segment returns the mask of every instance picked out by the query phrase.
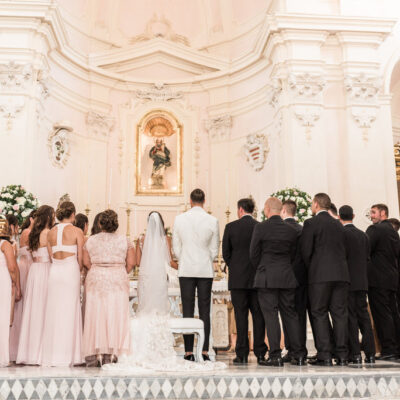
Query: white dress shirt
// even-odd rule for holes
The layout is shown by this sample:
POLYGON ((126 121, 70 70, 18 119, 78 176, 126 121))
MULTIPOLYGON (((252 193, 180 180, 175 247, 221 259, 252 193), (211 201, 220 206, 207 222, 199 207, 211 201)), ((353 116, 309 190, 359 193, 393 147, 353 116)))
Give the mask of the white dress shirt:
POLYGON ((173 230, 173 247, 174 253, 179 262, 178 277, 189 277, 212 278, 214 275, 213 261, 218 254, 219 244, 219 227, 218 220, 214 217, 210 215, 201 207, 195 206, 188 211, 176 217, 173 230))

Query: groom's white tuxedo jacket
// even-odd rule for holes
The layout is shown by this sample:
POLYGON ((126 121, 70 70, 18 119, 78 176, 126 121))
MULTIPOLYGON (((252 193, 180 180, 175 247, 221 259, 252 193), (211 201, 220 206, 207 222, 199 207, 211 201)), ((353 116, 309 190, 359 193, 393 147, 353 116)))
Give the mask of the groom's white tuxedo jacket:
POLYGON ((218 254, 219 244, 219 227, 218 220, 214 217, 210 215, 201 207, 193 207, 188 211, 176 217, 173 230, 173 247, 174 253, 179 262, 178 277, 188 277, 211 278, 214 276, 213 261, 218 254))

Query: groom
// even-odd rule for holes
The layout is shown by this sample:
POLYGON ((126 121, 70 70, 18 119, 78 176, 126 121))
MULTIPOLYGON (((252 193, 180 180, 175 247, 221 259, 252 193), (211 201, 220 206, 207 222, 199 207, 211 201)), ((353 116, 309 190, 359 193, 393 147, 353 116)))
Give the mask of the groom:
MULTIPOLYGON (((194 189, 190 196, 191 209, 176 217, 173 232, 173 251, 179 262, 178 273, 180 284, 183 314, 183 318, 192 318, 194 313, 196 289, 197 289, 199 316, 204 323, 205 337, 203 349, 203 360, 209 360, 208 352, 209 348, 210 322, 211 292, 214 273, 213 262, 218 253, 219 245, 219 229, 218 220, 206 212, 203 208, 205 200, 205 193, 200 189, 194 189)), ((194 335, 184 335, 185 355, 186 360, 194 361, 193 349, 194 335)))

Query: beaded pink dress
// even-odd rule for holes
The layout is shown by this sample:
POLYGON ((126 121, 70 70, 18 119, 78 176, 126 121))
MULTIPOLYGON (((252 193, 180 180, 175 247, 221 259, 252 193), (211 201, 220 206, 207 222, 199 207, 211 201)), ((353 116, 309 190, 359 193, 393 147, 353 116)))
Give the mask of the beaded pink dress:
POLYGON ((33 261, 32 256, 28 249, 28 246, 24 246, 19 249, 18 256, 18 264, 20 275, 20 282, 22 299, 15 303, 14 310, 14 317, 13 324, 10 330, 10 361, 16 361, 17 356, 22 319, 23 311, 23 307, 25 296, 26 286, 29 269, 33 261))
POLYGON ((37 250, 32 252, 33 262, 30 267, 26 286, 24 304, 18 350, 16 363, 21 364, 28 364, 35 365, 40 363, 40 353, 43 334, 43 329, 47 296, 49 270, 51 265, 50 258, 48 252, 47 247, 41 247, 37 250))
POLYGON ((77 245, 63 245, 62 242, 64 227, 71 224, 61 223, 57 225, 57 244, 51 248, 53 255, 57 252, 63 251, 74 255, 61 259, 57 259, 53 258, 48 280, 48 290, 41 351, 41 356, 39 364, 45 366, 71 366, 82 363, 81 345, 82 341, 82 319, 80 301, 80 269, 77 257, 77 245))
POLYGON ((113 354, 117 356, 130 350, 129 316, 129 279, 125 268, 128 248, 130 247, 126 238, 115 233, 107 233, 103 232, 90 237, 84 245, 89 254, 91 262, 91 267, 85 280, 86 302, 83 341, 83 353, 84 357, 100 354, 113 354))
POLYGON ((8 270, 6 258, 4 254, 1 250, 4 240, 0 240, 0 245, 0 367, 6 367, 9 363, 9 338, 10 326, 12 287, 11 277, 8 270))

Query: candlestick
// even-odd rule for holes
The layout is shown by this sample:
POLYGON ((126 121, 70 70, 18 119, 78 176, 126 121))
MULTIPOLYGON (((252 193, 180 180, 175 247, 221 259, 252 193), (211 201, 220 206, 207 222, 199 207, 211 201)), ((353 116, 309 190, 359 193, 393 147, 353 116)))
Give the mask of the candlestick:
POLYGON ((223 277, 222 267, 223 259, 221 249, 222 245, 222 241, 220 241, 219 246, 218 254, 217 259, 217 279, 222 279, 223 277))
POLYGON ((130 218, 131 208, 129 207, 129 203, 127 203, 126 213, 127 215, 127 228, 126 235, 129 240, 130 237, 130 218))
POLYGON ((111 199, 112 183, 112 173, 113 171, 111 167, 110 170, 109 185, 108 202, 108 207, 110 210, 111 203, 111 199))
POLYGON ((227 223, 229 223, 230 217, 231 211, 230 213, 229 207, 230 206, 228 206, 226 211, 225 211, 227 223))
POLYGON ((212 214, 211 207, 209 207, 207 212, 209 212, 207 213, 211 215, 212 214))
POLYGON ((85 215, 88 217, 89 217, 90 211, 91 211, 89 207, 89 204, 87 203, 86 207, 84 211, 85 211, 85 215))

